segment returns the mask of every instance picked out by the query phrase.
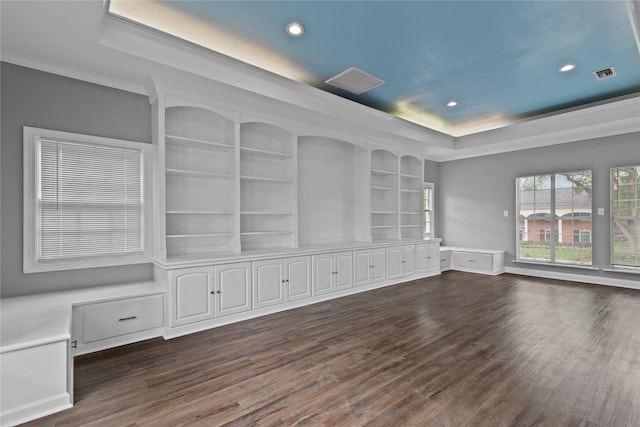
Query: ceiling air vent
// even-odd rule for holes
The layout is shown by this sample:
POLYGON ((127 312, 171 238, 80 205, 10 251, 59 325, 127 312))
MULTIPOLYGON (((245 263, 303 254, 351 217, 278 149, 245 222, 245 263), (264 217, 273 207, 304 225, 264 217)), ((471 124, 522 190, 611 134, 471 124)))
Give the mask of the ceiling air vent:
POLYGON ((616 76, 616 73, 614 68, 613 67, 609 67, 607 68, 595 71, 594 70, 594 74, 597 80, 602 80, 612 78, 616 76))
POLYGON ((378 78, 355 67, 352 67, 324 82, 331 85, 358 95, 372 89, 385 83, 385 81, 378 78))

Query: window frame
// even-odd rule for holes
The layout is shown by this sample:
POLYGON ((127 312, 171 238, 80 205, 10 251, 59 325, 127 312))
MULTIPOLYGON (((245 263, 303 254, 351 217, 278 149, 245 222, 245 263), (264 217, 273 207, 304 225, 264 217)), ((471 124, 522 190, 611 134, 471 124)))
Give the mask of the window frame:
MULTIPOLYGON (((614 264, 614 229, 615 225, 614 202, 614 170, 633 168, 640 168, 640 164, 636 164, 630 165, 615 166, 610 168, 609 177, 610 182, 609 185, 610 200, 609 207, 610 212, 609 219, 609 242, 610 246, 609 255, 609 270, 614 271, 636 273, 640 273, 640 265, 636 266, 629 266, 618 264, 614 264)), ((636 203, 640 205, 640 200, 636 199, 636 203)), ((640 219, 636 219, 636 221, 640 221, 640 219)))
MULTIPOLYGON (((516 177, 515 181, 516 201, 515 211, 516 225, 516 257, 513 262, 576 268, 594 269, 593 249, 595 246, 593 240, 593 234, 591 234, 591 260, 589 264, 585 264, 573 262, 557 262, 555 252, 557 246, 562 245, 560 238, 559 229, 553 228, 555 239, 551 235, 551 229, 545 230, 545 236, 549 235, 550 249, 551 255, 549 260, 541 259, 525 259, 521 258, 521 236, 520 229, 521 207, 520 180, 527 178, 535 178, 543 176, 548 176, 553 177, 558 175, 585 172, 591 172, 591 189, 593 192, 593 169, 585 169, 581 170, 556 171, 516 177)), ((558 222, 562 221, 562 217, 558 215, 554 195, 556 190, 555 185, 551 185, 550 188, 550 224, 555 224, 556 218, 558 222)), ((593 218, 593 197, 591 197, 591 211, 590 218, 593 218)), ((527 234, 531 234, 531 230, 527 230, 527 234)), ((591 220, 592 229, 593 231, 593 220, 591 220)))
POLYGON ((430 209, 424 209, 424 205, 423 208, 422 220, 423 234, 423 238, 435 238, 435 215, 434 211, 435 201, 434 202, 435 194, 435 184, 431 182, 423 182, 423 203, 424 201, 425 192, 428 188, 431 192, 430 205, 430 209), (425 214, 428 210, 431 213, 430 218, 430 232, 427 232, 427 226, 425 218, 425 214))
POLYGON ((153 219, 152 196, 152 190, 153 184, 151 162, 151 144, 61 131, 24 126, 23 131, 23 273, 30 273, 68 270, 149 263, 152 246, 152 223, 153 219), (143 201, 142 214, 142 235, 141 239, 142 255, 121 255, 39 261, 38 254, 39 226, 38 221, 39 214, 38 193, 39 162, 38 157, 38 143, 40 138, 45 139, 56 139, 75 142, 125 148, 132 148, 141 150, 142 192, 143 201))

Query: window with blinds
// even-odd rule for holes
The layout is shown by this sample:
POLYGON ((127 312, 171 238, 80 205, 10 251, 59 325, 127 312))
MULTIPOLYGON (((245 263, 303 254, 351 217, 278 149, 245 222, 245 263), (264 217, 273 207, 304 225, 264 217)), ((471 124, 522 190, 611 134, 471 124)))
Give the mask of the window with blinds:
POLYGON ((104 256, 133 255, 142 253, 142 200, 141 151, 129 149, 47 139, 39 139, 39 159, 38 202, 39 224, 38 259, 44 260, 104 256))
MULTIPOLYGON (((44 131, 30 136, 28 143, 33 145, 30 152, 33 157, 32 186, 29 192, 25 187, 25 197, 33 199, 25 202, 25 208, 35 212, 24 213, 32 218, 31 230, 25 233, 32 253, 25 255, 32 266, 44 266, 45 270, 63 269, 54 266, 71 262, 77 268, 106 265, 127 264, 144 256, 145 219, 144 164, 145 144, 115 140, 50 131, 44 131)), ((37 267, 30 270, 43 271, 37 267)))

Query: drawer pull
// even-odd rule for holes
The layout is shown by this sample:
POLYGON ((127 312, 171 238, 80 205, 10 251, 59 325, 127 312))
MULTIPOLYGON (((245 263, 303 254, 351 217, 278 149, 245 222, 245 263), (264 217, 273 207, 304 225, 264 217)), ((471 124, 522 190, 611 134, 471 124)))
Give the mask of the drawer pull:
POLYGON ((473 259, 468 259, 468 262, 474 263, 477 261, 473 259))
POLYGON ((131 317, 127 317, 118 319, 119 322, 131 320, 137 319, 137 316, 129 316, 131 317))

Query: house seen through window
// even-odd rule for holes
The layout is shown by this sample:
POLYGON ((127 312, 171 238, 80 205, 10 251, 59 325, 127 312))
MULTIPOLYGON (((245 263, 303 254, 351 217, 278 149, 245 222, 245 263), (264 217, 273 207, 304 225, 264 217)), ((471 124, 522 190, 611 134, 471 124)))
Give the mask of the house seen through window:
POLYGON ((581 265, 588 266, 592 265, 592 171, 567 172, 517 178, 517 203, 518 225, 517 260, 547 263, 581 265))

